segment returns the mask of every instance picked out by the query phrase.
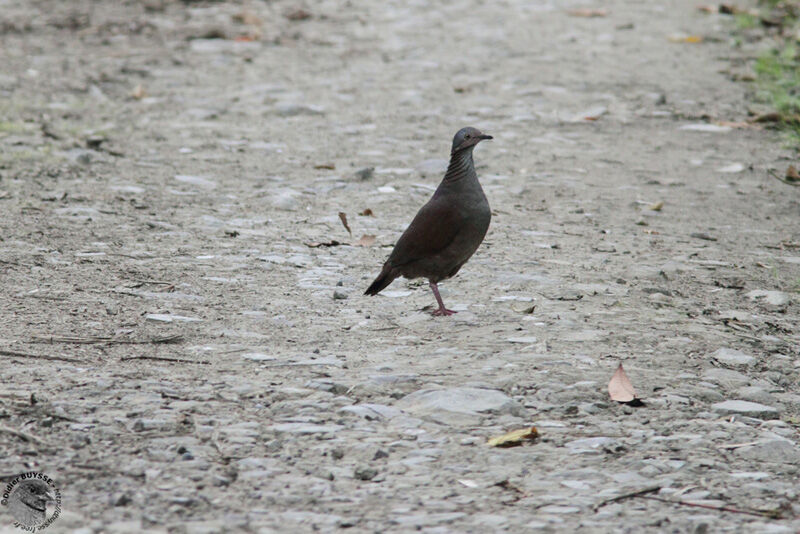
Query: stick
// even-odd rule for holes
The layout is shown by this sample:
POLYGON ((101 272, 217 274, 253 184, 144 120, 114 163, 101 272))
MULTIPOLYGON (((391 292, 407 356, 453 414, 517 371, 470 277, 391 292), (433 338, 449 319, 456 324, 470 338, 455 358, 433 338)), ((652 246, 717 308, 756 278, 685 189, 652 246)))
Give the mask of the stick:
POLYGON ((35 443, 40 444, 44 443, 43 440, 31 434, 2 425, 0 425, 0 433, 6 433, 20 438, 26 441, 35 443))
POLYGON ((632 498, 655 492, 660 490, 662 486, 654 486, 648 488, 625 494, 612 498, 603 501, 598 504, 593 508, 595 512, 600 508, 608 504, 616 502, 630 498, 632 498))
POLYGON ((149 344, 174 343, 182 341, 183 337, 177 333, 173 335, 163 336, 144 340, 104 337, 84 337, 62 336, 34 336, 32 343, 59 343, 82 344, 149 344))
POLYGON ((768 517, 774 519, 783 519, 783 515, 779 510, 772 511, 742 510, 725 506, 720 507, 701 503, 694 503, 683 501, 675 501, 658 497, 643 495, 639 495, 640 498, 678 505, 708 509, 727 512, 743 514, 761 517, 768 517))
POLYGON ((784 183, 785 184, 795 187, 800 187, 800 183, 796 183, 780 177, 774 169, 769 169, 768 174, 779 181, 784 183))
POLYGON ((0 355, 15 357, 34 359, 40 359, 58 361, 63 361, 75 363, 81 363, 82 361, 77 359, 67 358, 57 356, 41 355, 32 354, 0 349, 0 355))
POLYGON ((195 364, 210 365, 210 362, 206 360, 193 360, 177 358, 169 358, 154 356, 139 356, 137 357, 125 357, 121 358, 122 361, 141 360, 149 360, 162 361, 176 363, 188 363, 195 364))

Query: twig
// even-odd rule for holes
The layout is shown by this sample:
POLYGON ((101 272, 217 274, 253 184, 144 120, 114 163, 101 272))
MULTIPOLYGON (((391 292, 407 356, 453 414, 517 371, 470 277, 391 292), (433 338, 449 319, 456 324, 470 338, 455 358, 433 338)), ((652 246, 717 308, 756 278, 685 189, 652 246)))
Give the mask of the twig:
POLYGON ((0 433, 6 433, 20 438, 26 441, 35 443, 40 444, 44 443, 43 440, 31 434, 18 430, 2 425, 0 425, 0 433))
POLYGON ((125 357, 121 358, 122 361, 141 360, 147 360, 162 361, 174 363, 185 363, 206 365, 210 365, 211 362, 204 360, 193 360, 177 358, 169 358, 154 356, 138 356, 136 357, 125 357))
POLYGON ((781 182, 788 185, 795 187, 800 187, 800 182, 796 183, 788 180, 779 176, 775 169, 770 169, 767 171, 769 175, 781 182))
POLYGON ((601 502, 594 507, 595 512, 600 508, 608 504, 631 498, 637 497, 658 491, 661 489, 661 486, 654 486, 648 488, 625 494, 605 500, 601 502))
POLYGON ((75 363, 80 363, 81 360, 56 356, 43 355, 39 355, 8 350, 0 349, 0 355, 15 357, 34 359, 40 359, 58 361, 63 361, 75 363))
POLYGON ((120 338, 102 337, 103 336, 93 337, 63 336, 34 336, 32 343, 47 343, 84 344, 155 344, 176 343, 183 340, 183 336, 178 334, 163 336, 141 340, 120 338))
POLYGON ((769 511, 745 510, 724 506, 721 507, 717 506, 699 503, 695 503, 684 501, 675 501, 659 497, 643 495, 639 495, 640 498, 678 505, 684 506, 695 507, 726 512, 743 514, 761 517, 768 517, 774 519, 782 519, 783 515, 779 510, 769 511))

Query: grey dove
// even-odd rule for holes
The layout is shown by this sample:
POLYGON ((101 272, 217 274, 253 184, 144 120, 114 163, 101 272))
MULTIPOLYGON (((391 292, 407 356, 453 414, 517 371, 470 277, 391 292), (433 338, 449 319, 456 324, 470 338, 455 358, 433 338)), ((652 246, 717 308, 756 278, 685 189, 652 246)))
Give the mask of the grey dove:
POLYGON ((365 295, 376 295, 400 275, 409 279, 426 277, 439 306, 432 315, 439 316, 451 315, 455 312, 446 308, 440 295, 437 284, 442 280, 453 277, 476 251, 484 239, 491 220, 490 207, 478 179, 473 163, 473 149, 480 141, 493 138, 472 127, 466 127, 457 132, 453 140, 449 165, 445 175, 432 197, 418 212, 398 241, 378 276, 366 290, 365 295))

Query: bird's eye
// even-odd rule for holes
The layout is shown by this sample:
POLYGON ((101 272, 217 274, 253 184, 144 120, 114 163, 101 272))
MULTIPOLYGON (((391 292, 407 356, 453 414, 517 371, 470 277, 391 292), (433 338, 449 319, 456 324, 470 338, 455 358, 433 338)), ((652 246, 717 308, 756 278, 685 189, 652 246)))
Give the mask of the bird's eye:
POLYGON ((466 134, 465 137, 465 139, 469 139, 471 136, 470 134, 466 134))

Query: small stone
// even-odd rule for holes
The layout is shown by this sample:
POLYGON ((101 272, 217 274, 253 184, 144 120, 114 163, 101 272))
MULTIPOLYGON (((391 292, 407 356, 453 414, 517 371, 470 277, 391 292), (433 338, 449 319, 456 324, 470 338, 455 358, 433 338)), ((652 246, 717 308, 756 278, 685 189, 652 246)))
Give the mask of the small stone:
POLYGON ((122 506, 126 506, 134 501, 128 493, 122 493, 113 500, 113 505, 118 507, 122 506))
POLYGON ((754 290, 747 293, 746 296, 752 300, 765 303, 770 306, 781 307, 788 305, 791 301, 791 297, 786 293, 779 291, 758 290, 754 290))
POLYGON ((397 402, 396 406, 404 411, 417 414, 436 414, 443 411, 460 413, 490 412, 515 414, 521 412, 521 406, 509 397, 500 391, 479 388, 458 387, 446 389, 425 389, 417 391, 405 396, 397 402))
POLYGON ((737 456, 753 460, 777 463, 782 463, 795 464, 800 463, 800 449, 792 441, 779 439, 762 442, 751 446, 737 448, 734 452, 737 456))
POLYGON ((773 407, 757 403, 741 400, 730 400, 719 403, 712 404, 712 411, 725 415, 735 414, 740 415, 763 419, 774 419, 778 417, 779 411, 773 407))
POLYGON ((752 365, 756 362, 755 358, 744 353, 738 350, 727 348, 720 348, 712 354, 713 358, 723 364, 734 366, 748 366, 752 365))
POLYGON ((362 181, 368 180, 373 177, 374 171, 374 167, 367 167, 359 170, 354 173, 356 178, 362 181))
POLYGON ((349 296, 346 292, 336 289, 333 294, 333 299, 336 300, 344 300, 348 298, 349 296))
POLYGON ((354 471, 354 477, 359 480, 367 481, 371 480, 377 476, 378 472, 376 469, 369 467, 357 467, 354 471))
POLYGON ((717 172, 726 173, 737 173, 742 172, 745 168, 744 164, 738 163, 733 163, 728 165, 717 168, 717 172))
POLYGON ((181 175, 177 175, 173 178, 180 182, 198 186, 207 189, 212 189, 216 188, 217 184, 213 181, 206 178, 201 177, 197 176, 181 175))

